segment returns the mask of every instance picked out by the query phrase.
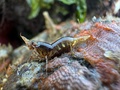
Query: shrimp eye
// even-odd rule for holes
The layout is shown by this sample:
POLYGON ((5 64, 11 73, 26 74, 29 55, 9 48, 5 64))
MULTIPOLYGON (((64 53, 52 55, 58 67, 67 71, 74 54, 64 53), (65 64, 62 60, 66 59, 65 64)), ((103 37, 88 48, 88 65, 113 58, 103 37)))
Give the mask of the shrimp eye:
POLYGON ((34 42, 35 41, 31 41, 26 45, 30 48, 28 49, 34 49, 36 46, 34 42))

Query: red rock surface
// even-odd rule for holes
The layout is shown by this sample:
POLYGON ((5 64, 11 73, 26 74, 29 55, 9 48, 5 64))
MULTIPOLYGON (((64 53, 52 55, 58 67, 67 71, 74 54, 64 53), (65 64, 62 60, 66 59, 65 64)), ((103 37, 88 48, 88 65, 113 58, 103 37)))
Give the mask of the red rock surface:
MULTIPOLYGON (((95 67, 100 74, 101 75, 101 79, 103 83, 108 84, 111 86, 113 83, 117 83, 119 85, 116 87, 120 87, 119 84, 120 86, 120 81, 119 77, 120 79, 119 71, 115 68, 119 68, 116 66, 120 66, 116 64, 120 62, 119 61, 113 60, 111 60, 105 57, 104 55, 105 51, 111 51, 115 53, 119 52, 120 50, 120 24, 114 21, 111 22, 98 22, 94 23, 88 30, 81 31, 78 35, 75 36, 87 35, 86 34, 92 35, 91 36, 87 42, 86 41, 86 46, 82 47, 81 45, 78 50, 78 51, 82 53, 86 61, 87 60, 90 64, 91 62, 91 65, 95 67)), ((112 88, 112 89, 116 90, 113 88, 112 88)))

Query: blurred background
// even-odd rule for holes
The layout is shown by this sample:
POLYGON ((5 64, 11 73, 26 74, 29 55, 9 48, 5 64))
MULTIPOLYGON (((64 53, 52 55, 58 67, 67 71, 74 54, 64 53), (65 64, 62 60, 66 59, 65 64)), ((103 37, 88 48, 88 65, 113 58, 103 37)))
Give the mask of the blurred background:
POLYGON ((81 23, 88 20, 91 20, 93 16, 98 17, 96 18, 103 17, 101 18, 109 16, 120 17, 120 0, 0 0, 0 44, 4 44, 8 45, 9 43, 14 47, 12 48, 16 48, 22 44, 23 44, 23 42, 20 37, 20 33, 28 38, 31 38, 35 36, 39 33, 40 33, 47 28, 45 26, 45 21, 43 16, 43 12, 47 10, 49 14, 55 24, 59 24, 59 23, 71 20, 73 20, 79 23, 81 23))

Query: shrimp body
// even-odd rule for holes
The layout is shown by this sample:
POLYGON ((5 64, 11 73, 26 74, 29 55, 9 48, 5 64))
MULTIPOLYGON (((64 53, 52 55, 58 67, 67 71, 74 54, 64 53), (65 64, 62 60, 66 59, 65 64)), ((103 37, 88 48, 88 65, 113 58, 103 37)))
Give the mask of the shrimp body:
POLYGON ((91 36, 83 36, 78 38, 68 37, 63 37, 59 39, 51 44, 45 42, 37 41, 39 42, 28 41, 29 40, 24 37, 25 36, 21 36, 22 38, 25 42, 27 46, 31 49, 33 49, 39 54, 40 58, 45 58, 47 56, 48 59, 58 55, 61 55, 62 53, 69 52, 71 49, 72 48, 78 43, 84 41, 90 37, 91 36), (26 41, 27 39, 27 42, 26 41))

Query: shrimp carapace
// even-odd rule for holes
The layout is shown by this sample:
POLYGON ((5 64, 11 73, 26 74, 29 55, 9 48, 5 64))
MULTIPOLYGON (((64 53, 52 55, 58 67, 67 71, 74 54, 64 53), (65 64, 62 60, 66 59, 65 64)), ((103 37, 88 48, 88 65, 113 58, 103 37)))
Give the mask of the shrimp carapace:
POLYGON ((45 42, 37 41, 39 42, 33 41, 31 41, 26 38, 23 36, 21 36, 21 37, 29 48, 29 49, 33 49, 39 54, 40 58, 45 58, 46 55, 49 59, 50 58, 56 55, 61 55, 62 53, 69 52, 71 49, 72 48, 77 44, 87 40, 90 36, 91 35, 85 35, 87 36, 82 36, 77 38, 71 37, 63 37, 57 40, 51 44, 45 42))

